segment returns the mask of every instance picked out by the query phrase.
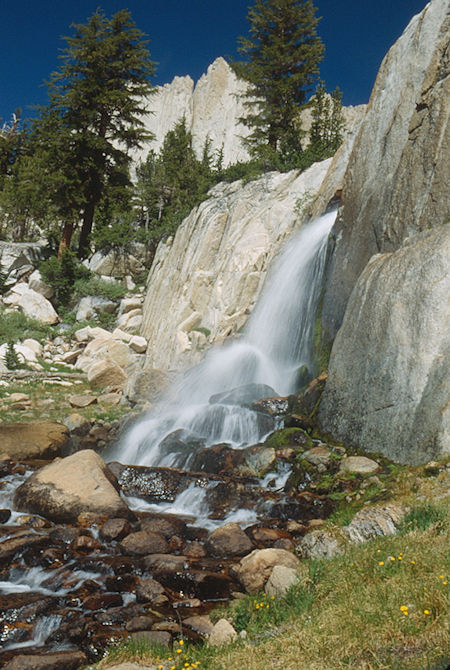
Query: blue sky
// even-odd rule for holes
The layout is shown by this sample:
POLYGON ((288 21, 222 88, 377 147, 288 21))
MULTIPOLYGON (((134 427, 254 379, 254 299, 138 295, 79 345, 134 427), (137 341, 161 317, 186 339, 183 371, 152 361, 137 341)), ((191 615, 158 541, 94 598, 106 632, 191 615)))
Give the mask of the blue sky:
MULTIPOLYGON (((58 66, 58 51, 65 46, 60 37, 71 34, 70 24, 84 22, 100 5, 108 16, 125 7, 130 10, 137 26, 148 35, 151 58, 159 63, 153 84, 170 82, 174 76, 190 74, 196 81, 215 58, 221 55, 235 57, 237 37, 248 33, 247 11, 251 0, 102 0, 7 0, 0 0, 1 11, 0 42, 0 117, 7 120, 16 107, 22 107, 24 117, 32 114, 30 107, 34 104, 45 104, 47 99, 43 82, 58 66)), ((421 11, 427 2, 421 0, 315 0, 321 18, 319 33, 326 46, 326 55, 321 67, 321 75, 330 91, 339 86, 343 92, 345 105, 367 102, 381 61, 388 49, 400 35, 413 15, 421 11)))

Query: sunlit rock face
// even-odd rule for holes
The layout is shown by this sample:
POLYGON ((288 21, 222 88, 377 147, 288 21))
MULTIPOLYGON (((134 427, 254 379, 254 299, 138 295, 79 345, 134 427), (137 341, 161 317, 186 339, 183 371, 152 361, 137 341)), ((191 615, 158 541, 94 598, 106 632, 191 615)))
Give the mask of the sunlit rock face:
POLYGON ((245 185, 240 182, 217 185, 210 193, 210 198, 192 211, 179 228, 173 240, 159 245, 148 280, 143 319, 142 332, 148 340, 147 365, 160 369, 182 368, 198 361, 205 347, 235 334, 244 326, 261 290, 269 265, 286 239, 307 217, 307 204, 312 202, 326 176, 331 163, 330 159, 316 164, 300 175, 295 171, 283 174, 270 173, 245 185))
POLYGON ((323 430, 332 433, 335 438, 372 452, 380 452, 397 461, 416 464, 448 455, 450 451, 450 379, 448 372, 450 345, 450 223, 411 237, 397 252, 374 255, 362 273, 350 297, 343 323, 334 342, 326 387, 320 407, 319 417, 323 430))
POLYGON ((441 224, 449 219, 448 185, 450 181, 450 136, 448 124, 450 92, 449 63, 449 21, 447 0, 432 0, 421 13, 413 18, 403 34, 387 54, 380 68, 367 110, 354 144, 344 181, 343 197, 344 205, 335 227, 336 246, 332 260, 323 307, 323 325, 329 339, 333 339, 342 322, 347 302, 359 276, 373 254, 396 251, 407 236, 441 224))
MULTIPOLYGON (((150 96, 147 102, 148 109, 153 112, 144 117, 145 126, 154 135, 154 139, 135 154, 135 159, 144 160, 150 148, 158 152, 163 143, 166 133, 174 128, 175 125, 184 115, 187 127, 192 133, 194 151, 200 159, 206 142, 209 139, 211 153, 217 156, 218 152, 223 151, 223 166, 250 159, 249 154, 243 140, 249 135, 250 129, 240 121, 248 114, 245 95, 247 88, 245 81, 238 79, 224 58, 219 57, 209 67, 196 84, 190 76, 175 77, 172 82, 156 88, 155 93, 150 96)), ((353 133, 360 121, 365 109, 365 105, 343 108, 345 123, 345 136, 353 133)), ((309 131, 312 121, 311 108, 302 111, 302 128, 305 132, 309 131)))
POLYGON ((248 159, 248 153, 242 142, 242 138, 248 135, 248 128, 239 122, 239 118, 245 116, 243 95, 246 89, 246 84, 238 79, 226 61, 220 57, 209 66, 207 71, 195 85, 190 76, 175 77, 172 82, 160 87, 148 98, 148 108, 153 112, 144 118, 145 126, 156 138, 146 146, 135 156, 144 160, 150 148, 157 152, 161 147, 166 134, 184 115, 187 127, 193 135, 193 147, 200 158, 207 138, 211 141, 210 149, 212 153, 223 150, 223 166, 248 159))

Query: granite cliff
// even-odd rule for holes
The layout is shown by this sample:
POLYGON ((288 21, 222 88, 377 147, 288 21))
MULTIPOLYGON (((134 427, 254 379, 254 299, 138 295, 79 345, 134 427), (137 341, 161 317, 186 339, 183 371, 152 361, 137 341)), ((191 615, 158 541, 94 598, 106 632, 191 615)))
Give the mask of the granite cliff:
POLYGON ((363 123, 354 144, 344 181, 343 205, 334 231, 336 242, 331 261, 323 306, 323 327, 327 337, 334 340, 329 369, 329 376, 319 413, 322 428, 340 440, 369 451, 380 451, 400 461, 418 463, 450 453, 450 416, 448 374, 450 339, 449 271, 450 211, 448 188, 450 181, 450 136, 448 123, 450 92, 449 61, 449 17, 447 0, 432 0, 420 15, 416 16, 383 61, 363 123))

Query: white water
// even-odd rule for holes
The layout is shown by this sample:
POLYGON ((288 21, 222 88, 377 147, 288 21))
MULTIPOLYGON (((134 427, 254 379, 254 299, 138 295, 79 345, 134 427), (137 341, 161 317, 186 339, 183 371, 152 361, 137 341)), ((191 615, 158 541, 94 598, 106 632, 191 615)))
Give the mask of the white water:
POLYGON ((313 370, 312 352, 314 323, 322 282, 327 238, 337 214, 331 211, 302 228, 281 254, 267 280, 262 296, 251 317, 243 337, 225 346, 215 348, 208 353, 202 363, 188 371, 181 383, 174 387, 164 403, 155 412, 151 413, 130 431, 113 456, 122 462, 131 464, 187 467, 190 454, 165 450, 159 443, 174 430, 183 429, 203 439, 206 446, 226 441, 234 448, 255 444, 265 436, 257 414, 251 410, 234 405, 209 404, 210 396, 250 383, 267 384, 279 394, 287 394, 296 390, 299 369, 304 365, 313 370))

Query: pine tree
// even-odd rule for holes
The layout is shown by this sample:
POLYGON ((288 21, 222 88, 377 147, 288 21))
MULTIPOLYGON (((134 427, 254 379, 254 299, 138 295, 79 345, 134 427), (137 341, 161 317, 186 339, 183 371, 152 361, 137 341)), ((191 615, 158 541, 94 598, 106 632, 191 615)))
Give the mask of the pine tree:
POLYGON ((47 188, 64 224, 59 254, 69 246, 75 228, 80 221, 79 257, 86 255, 95 215, 109 188, 126 189, 129 185, 130 150, 139 146, 149 135, 144 129, 141 117, 147 111, 144 101, 152 90, 149 79, 154 72, 154 64, 150 61, 143 35, 135 26, 127 10, 118 11, 110 20, 98 9, 86 24, 74 25, 74 36, 65 38, 68 47, 63 51, 61 68, 51 76, 48 86, 50 103, 43 109, 35 130, 37 154, 45 171, 47 188))
POLYGON ((249 87, 246 105, 250 112, 242 121, 252 129, 247 142, 253 155, 276 164, 278 158, 290 162, 302 152, 302 136, 299 124, 299 113, 306 100, 311 87, 318 78, 319 64, 323 56, 324 47, 316 32, 318 20, 312 0, 256 0, 249 11, 250 37, 239 38, 239 51, 249 60, 233 64, 236 74, 249 82, 249 87))
POLYGON ((333 155, 342 143, 343 135, 344 121, 342 113, 342 93, 337 87, 330 97, 326 92, 325 84, 321 81, 318 85, 313 99, 312 108, 312 124, 310 132, 310 146, 307 148, 313 160, 323 160, 333 155))

